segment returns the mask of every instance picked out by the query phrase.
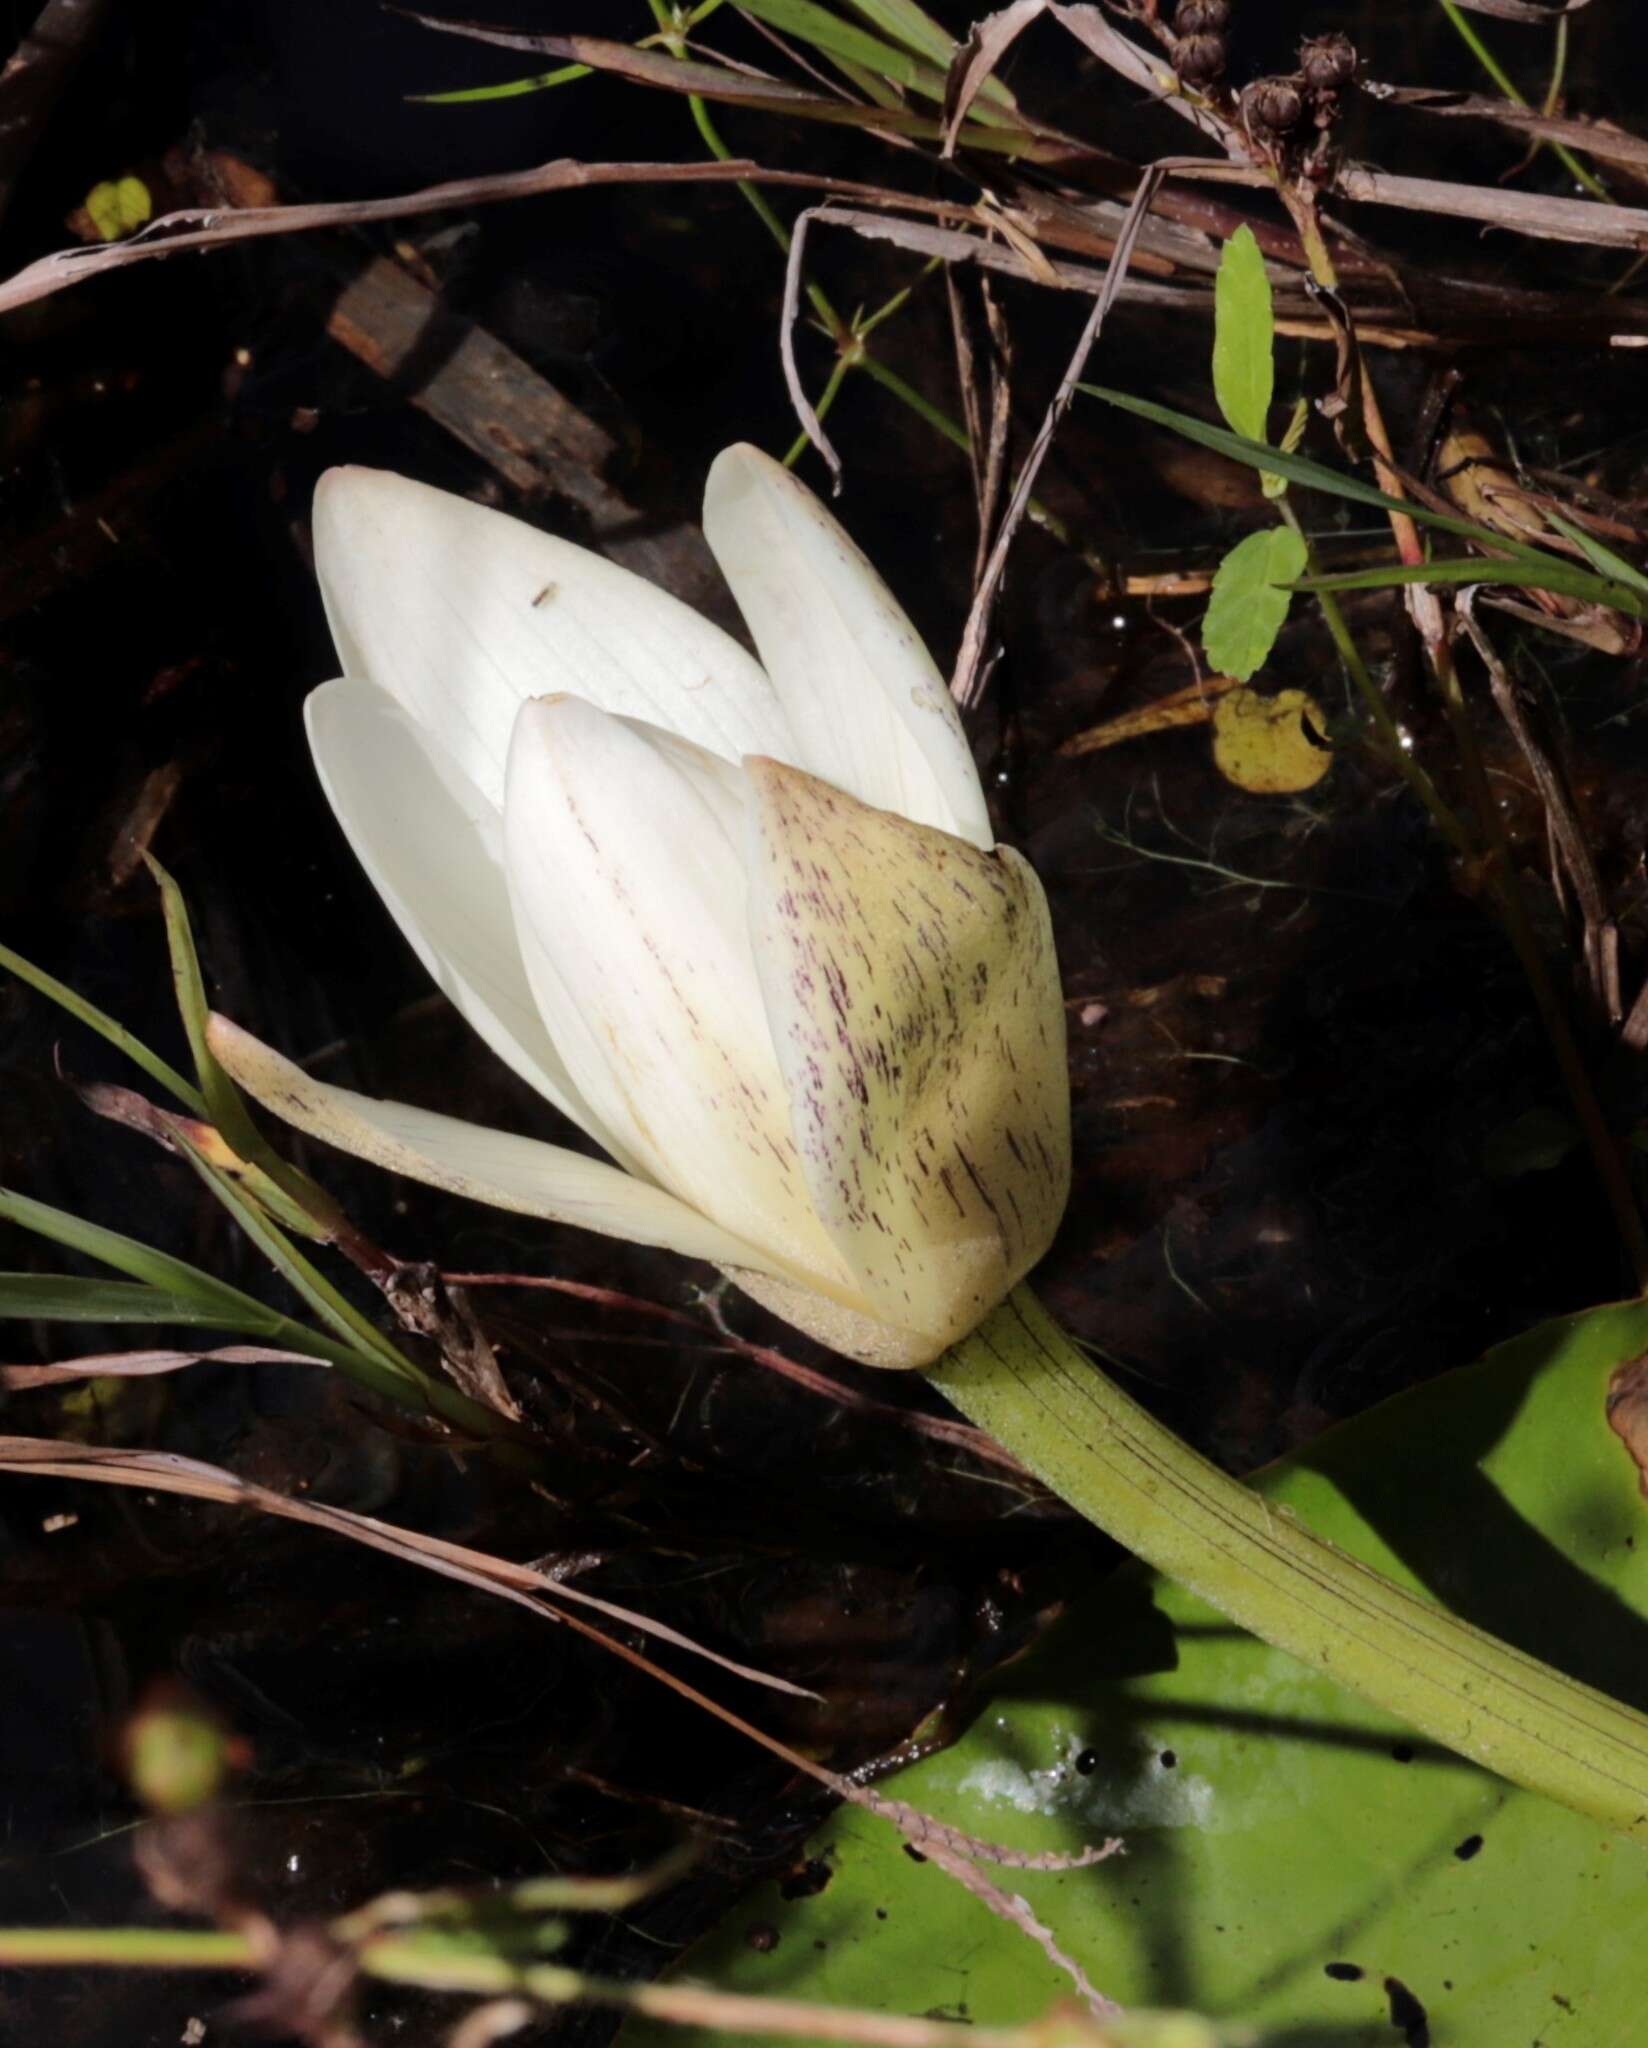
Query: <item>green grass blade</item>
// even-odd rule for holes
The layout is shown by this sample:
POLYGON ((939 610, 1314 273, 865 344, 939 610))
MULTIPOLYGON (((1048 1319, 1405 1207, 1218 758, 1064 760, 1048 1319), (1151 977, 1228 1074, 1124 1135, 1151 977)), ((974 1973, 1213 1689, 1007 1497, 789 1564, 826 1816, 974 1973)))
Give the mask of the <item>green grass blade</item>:
POLYGON ((119 1050, 196 1115, 206 1115, 206 1101, 200 1091, 124 1027, 66 985, 0 943, 0 964, 31 988, 53 1002, 119 1050))
POLYGON ((193 1303, 201 1310, 227 1317, 222 1327, 239 1327, 248 1316, 261 1325, 276 1313, 248 1295, 181 1260, 80 1217, 0 1187, 0 1218, 80 1253, 135 1280, 193 1303))
POLYGON ((0 1319, 84 1323, 157 1323, 233 1330, 262 1337, 272 1336, 283 1319, 271 1310, 255 1320, 250 1313, 234 1323, 226 1320, 227 1310, 205 1307, 200 1300, 131 1280, 112 1280, 75 1275, 46 1275, 0 1272, 0 1319))
MULTIPOLYGON (((828 55, 847 59, 899 84, 913 87, 924 70, 931 77, 930 67, 920 64, 908 49, 889 43, 830 12, 814 0, 739 0, 745 11, 774 29, 793 36, 828 55)), ((942 71, 939 77, 942 92, 942 71)))
POLYGON ((1648 600, 1633 590, 1552 557, 1535 562, 1451 557, 1414 565, 1400 564, 1300 579, 1290 587, 1303 591, 1338 591, 1376 589, 1416 583, 1444 586, 1501 584, 1544 590, 1601 604, 1636 618, 1648 616, 1648 600))
POLYGON ((408 104, 437 105, 473 104, 513 98, 560 86, 592 75, 591 67, 580 64, 570 64, 545 73, 492 85, 425 94, 407 95, 408 104))
POLYGON ((235 1314, 232 1305, 213 1306, 191 1297, 133 1281, 114 1281, 75 1275, 0 1274, 0 1319, 72 1323, 155 1324, 207 1329, 257 1338, 271 1346, 324 1359, 354 1378, 375 1385, 376 1360, 368 1360, 364 1371, 359 1351, 245 1296, 245 1313, 235 1314))
POLYGON ((210 1011, 186 905, 175 879, 150 855, 144 857, 161 891, 176 995, 209 1118, 226 1144, 247 1164, 259 1168, 325 1235, 334 1232, 344 1221, 335 1201, 309 1177, 281 1157, 258 1129, 238 1088, 210 1050, 207 1032, 210 1011))
POLYGON ((954 38, 913 0, 847 0, 847 4, 877 30, 942 72, 947 71, 958 47, 954 38))
POLYGON ((1593 566, 1600 574, 1618 581, 1644 595, 1648 595, 1648 577, 1641 569, 1607 547, 1581 526, 1567 519, 1553 508, 1545 507, 1544 514, 1551 524, 1582 549, 1593 566))
POLYGON ((1281 474, 1293 482, 1357 503, 1404 514, 1417 522, 1457 535, 1516 558, 1543 565, 1556 560, 1545 551, 1515 541, 1458 516, 1441 513, 1419 501, 1399 499, 1359 480, 1304 456, 1254 441, 1154 402, 1108 388, 1082 383, 1079 390, 1178 434, 1253 469, 1281 474))
POLYGON ((185 1157, 252 1243, 343 1345, 376 1361, 402 1384, 423 1384, 425 1377, 285 1236, 283 1232, 231 1177, 216 1168, 182 1133, 178 1138, 185 1157))
POLYGON ((199 1175, 259 1250, 336 1335, 340 1350, 339 1363, 354 1380, 405 1408, 438 1417, 475 1437, 521 1441, 532 1433, 444 1380, 424 1371, 406 1357, 311 1264, 234 1181, 214 1166, 184 1140, 187 1155, 199 1175))
POLYGON ((876 72, 869 68, 842 57, 834 57, 829 60, 847 81, 869 101, 884 110, 895 110, 903 104, 901 94, 876 72))

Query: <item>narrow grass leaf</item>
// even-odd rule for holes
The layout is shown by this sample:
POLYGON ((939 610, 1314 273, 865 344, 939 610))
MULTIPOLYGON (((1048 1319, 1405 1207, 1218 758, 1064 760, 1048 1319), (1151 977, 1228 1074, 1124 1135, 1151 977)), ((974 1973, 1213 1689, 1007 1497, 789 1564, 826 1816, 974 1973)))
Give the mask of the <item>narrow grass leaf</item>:
MULTIPOLYGON (((953 36, 913 0, 847 0, 847 4, 880 32, 891 37, 936 68, 941 78, 946 78, 959 46, 953 36)), ((992 73, 979 86, 979 97, 1004 110, 1016 111, 1017 103, 1012 92, 1001 79, 992 73)))
POLYGON ((364 1357, 356 1341, 340 1342, 306 1326, 190 1264, 75 1215, 0 1188, 0 1218, 124 1273, 141 1285, 133 1291, 96 1295, 90 1290, 120 1285, 80 1276, 8 1275, 6 1294, 15 1307, 0 1301, 0 1316, 65 1321, 156 1321, 263 1337, 287 1347, 326 1357, 353 1377, 382 1389, 385 1371, 375 1354, 364 1357), (147 1296, 155 1313, 137 1314, 147 1296), (95 1313, 87 1313, 86 1304, 96 1302, 95 1313))
POLYGON ((1244 682, 1264 664, 1286 619, 1293 595, 1289 586, 1304 570, 1308 554, 1303 539, 1289 527, 1278 526, 1248 535, 1227 554, 1217 570, 1203 624, 1203 644, 1211 666, 1244 682))
MULTIPOLYGON (((931 75, 931 67, 921 65, 908 49, 891 44, 830 12, 814 0, 738 0, 745 12, 781 32, 793 35, 814 48, 864 66, 891 81, 907 86, 914 86, 923 69, 931 75)), ((938 76, 942 95, 942 71, 938 76)))
POLYGON ((473 104, 524 96, 591 76, 591 67, 580 64, 570 64, 551 71, 498 84, 407 96, 409 104, 438 105, 473 104))
POLYGON ((282 1319, 273 1310, 254 1315, 257 1304, 249 1302, 245 1318, 227 1323, 225 1307, 205 1304, 200 1299, 131 1280, 112 1280, 75 1275, 44 1275, 10 1272, 0 1274, 0 1319, 80 1323, 155 1323, 194 1327, 235 1328, 250 1334, 269 1335, 282 1319))
POLYGON ((1648 598, 1620 583, 1609 581, 1575 565, 1546 555, 1537 561, 1484 560, 1478 557, 1451 557, 1413 565, 1399 564, 1298 579, 1293 587, 1307 592, 1373 589, 1417 583, 1444 586, 1497 584, 1540 589, 1593 602, 1637 618, 1648 616, 1648 598))
POLYGON ((248 1238, 337 1339, 365 1361, 376 1361, 379 1371, 391 1374, 400 1387, 426 1385, 426 1378, 286 1237, 274 1223, 231 1177, 223 1173, 182 1135, 179 1144, 190 1163, 248 1238))
POLYGON ((1216 279, 1212 372, 1215 395, 1228 424, 1237 433, 1255 442, 1264 442, 1274 385, 1274 330, 1271 289, 1262 254, 1251 229, 1244 225, 1225 242, 1216 279))
POLYGON ((1299 454, 1266 445, 1148 400, 1104 387, 1082 383, 1079 390, 1169 430, 1251 468, 1280 474, 1294 482, 1350 501, 1404 514, 1418 522, 1465 538, 1505 555, 1542 564, 1555 560, 1545 551, 1513 540, 1466 519, 1437 511, 1422 502, 1397 498, 1357 479, 1299 454))
POLYGON ((208 1312, 221 1316, 223 1328, 266 1328, 276 1313, 250 1296, 177 1258, 74 1215, 9 1190, 0 1189, 0 1217, 161 1291, 194 1303, 204 1321, 208 1312))
POLYGON ((345 1223, 336 1203, 308 1176, 282 1158, 257 1127, 238 1088, 211 1051, 206 1031, 210 1011, 186 905, 175 879, 147 852, 144 858, 161 891, 177 1001, 195 1065, 208 1116, 231 1151, 250 1166, 257 1167, 328 1235, 345 1223))
POLYGON ((1543 514, 1548 521, 1583 550, 1591 564, 1600 574, 1620 582, 1643 595, 1648 595, 1648 576, 1638 567, 1607 547, 1582 526, 1569 520, 1552 508, 1546 507, 1543 514))
POLYGON ((1 943, 0 964, 24 983, 53 1002, 119 1050, 196 1115, 205 1115, 206 1103, 200 1091, 124 1027, 66 985, 1 943))
POLYGON ((955 54, 956 43, 947 31, 912 0, 847 0, 852 9, 884 34, 892 37, 913 53, 942 69, 947 69, 955 54))

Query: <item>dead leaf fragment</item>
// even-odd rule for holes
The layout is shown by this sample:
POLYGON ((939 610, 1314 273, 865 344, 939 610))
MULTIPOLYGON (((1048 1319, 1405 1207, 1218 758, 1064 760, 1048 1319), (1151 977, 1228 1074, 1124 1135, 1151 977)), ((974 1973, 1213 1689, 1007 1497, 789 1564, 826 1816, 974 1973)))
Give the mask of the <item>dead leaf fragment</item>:
POLYGON ((1223 776, 1237 786, 1256 794, 1291 794, 1310 789, 1327 774, 1333 756, 1325 738, 1325 719, 1315 700, 1302 690, 1288 689, 1267 696, 1244 686, 1219 697, 1212 714, 1214 762, 1223 776))

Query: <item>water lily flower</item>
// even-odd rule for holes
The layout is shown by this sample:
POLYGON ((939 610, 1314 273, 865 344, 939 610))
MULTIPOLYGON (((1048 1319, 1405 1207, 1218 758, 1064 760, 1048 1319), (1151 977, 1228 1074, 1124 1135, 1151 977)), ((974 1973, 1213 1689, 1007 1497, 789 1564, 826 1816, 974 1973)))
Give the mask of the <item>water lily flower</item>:
POLYGON ((308 698, 307 725, 320 779, 355 853, 425 968, 490 1048, 598 1144, 608 1160, 323 1084, 223 1019, 211 1039, 222 1062, 266 1107, 315 1136, 399 1173, 504 1208, 707 1259, 790 1323, 869 1363, 922 1365, 975 1327, 1045 1251, 1069 1191, 1069 1123, 1063 1006, 1044 896, 1025 860, 993 841, 981 785, 950 696, 931 658, 883 582, 809 490, 754 448, 733 447, 711 469, 703 525, 762 660, 674 598, 595 554, 496 512, 386 472, 338 469, 321 480, 313 518, 316 568, 343 675, 308 698))
POLYGON ((1067 1197, 1069 1144, 1063 1013, 1044 896, 1024 861, 992 840, 979 782, 943 682, 890 594, 817 501, 770 460, 735 447, 712 468, 703 523, 762 661, 684 606, 598 557, 497 514, 388 474, 334 471, 316 499, 316 564, 344 675, 309 698, 308 723, 320 777, 358 858, 434 979, 494 1051, 597 1142, 605 1159, 327 1086, 220 1018, 210 1039, 223 1064, 266 1106, 319 1138, 406 1175, 494 1205, 703 1258, 796 1325, 862 1360, 912 1366, 1080 1513, 1231 1618, 1463 1755, 1627 1831, 1648 1835, 1648 1719, 1486 1635, 1274 1510, 1181 1442, 1067 1339, 1018 1281, 1048 1243, 1067 1197))

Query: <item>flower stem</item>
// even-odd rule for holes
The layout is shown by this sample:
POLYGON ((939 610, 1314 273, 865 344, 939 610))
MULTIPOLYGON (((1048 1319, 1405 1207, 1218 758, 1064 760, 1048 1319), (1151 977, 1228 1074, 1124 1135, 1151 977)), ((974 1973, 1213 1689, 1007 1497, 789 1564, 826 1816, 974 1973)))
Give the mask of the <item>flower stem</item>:
POLYGON ((1648 1719, 1468 1624, 1341 1550, 1210 1463, 1120 1390, 1066 1338, 1023 1287, 928 1372, 934 1386, 1069 1504, 1151 1566, 1176 1580, 1240 1625, 1466 1758, 1639 1839, 1648 1840, 1648 1719))

